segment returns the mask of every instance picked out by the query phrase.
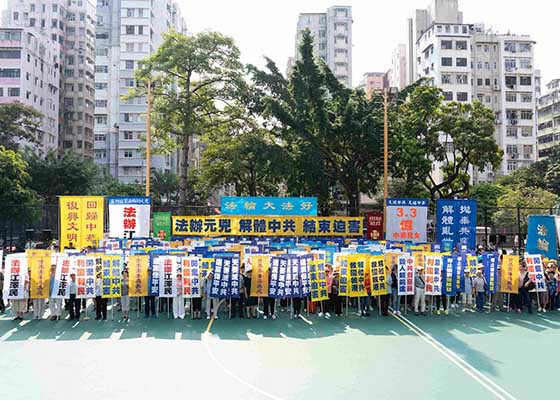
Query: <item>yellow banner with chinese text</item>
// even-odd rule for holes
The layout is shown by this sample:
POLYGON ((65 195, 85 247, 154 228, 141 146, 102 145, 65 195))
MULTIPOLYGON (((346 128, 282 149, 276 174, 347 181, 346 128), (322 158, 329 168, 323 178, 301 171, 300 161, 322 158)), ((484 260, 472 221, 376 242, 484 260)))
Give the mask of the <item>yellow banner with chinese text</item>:
POLYGON ((49 297, 50 287, 50 279, 51 257, 52 252, 48 250, 28 250, 26 251, 28 262, 28 266, 30 270, 30 299, 46 299, 49 297))
POLYGON ((250 291, 250 297, 268 297, 269 291, 269 278, 270 260, 270 256, 266 255, 251 255, 252 273, 252 281, 250 291))
POLYGON ((80 249, 84 247, 93 245, 93 242, 103 239, 104 233, 104 197, 100 196, 59 196, 60 216, 60 249, 71 248, 80 249))

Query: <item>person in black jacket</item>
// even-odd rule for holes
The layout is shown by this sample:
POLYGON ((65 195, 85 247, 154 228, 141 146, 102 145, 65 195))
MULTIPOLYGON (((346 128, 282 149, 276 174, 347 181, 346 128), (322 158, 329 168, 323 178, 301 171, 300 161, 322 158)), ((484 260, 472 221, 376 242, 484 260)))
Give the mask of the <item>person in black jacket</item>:
POLYGON ((392 267, 390 276, 391 280, 390 284, 391 290, 391 305, 392 309, 395 314, 399 315, 401 314, 400 309, 400 298, 398 294, 398 282, 397 271, 398 267, 395 263, 392 267))
POLYGON ((531 281, 525 263, 523 262, 520 268, 519 281, 519 293, 517 297, 517 309, 518 313, 521 313, 523 309, 523 305, 526 304, 529 313, 532 313, 531 295, 530 291, 534 289, 535 285, 533 281, 531 281))

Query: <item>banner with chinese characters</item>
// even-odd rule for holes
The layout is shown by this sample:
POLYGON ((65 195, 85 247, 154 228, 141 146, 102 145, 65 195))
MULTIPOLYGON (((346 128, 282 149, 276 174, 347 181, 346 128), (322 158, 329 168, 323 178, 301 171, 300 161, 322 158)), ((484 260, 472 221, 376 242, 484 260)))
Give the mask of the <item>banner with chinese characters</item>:
POLYGON ((310 293, 311 301, 315 302, 327 300, 329 299, 328 292, 327 282, 326 278, 325 261, 318 259, 310 261, 308 265, 309 269, 310 293))
POLYGON ((457 269, 458 255, 453 255, 451 256, 444 256, 443 259, 442 282, 442 294, 449 296, 455 296, 457 292, 456 281, 457 273, 457 269))
POLYGON ((493 252, 491 253, 484 253, 482 257, 483 263, 483 274, 487 282, 488 288, 488 292, 491 294, 495 294, 497 289, 498 269, 498 264, 499 260, 498 253, 493 252))
MULTIPOLYGON (((309 278, 309 263, 315 259, 315 255, 311 254, 307 254, 299 257, 299 279, 300 283, 301 297, 306 297, 310 295, 311 286, 309 278)), ((321 258, 318 259, 321 260, 321 258)))
POLYGON ((530 279, 535 283, 537 292, 547 292, 546 279, 544 273, 542 258, 541 254, 537 255, 526 254, 524 258, 526 264, 530 279))
POLYGON ((158 257, 159 263, 159 269, 160 273, 159 278, 160 279, 159 286, 159 297, 172 298, 177 296, 177 278, 178 272, 177 270, 180 259, 178 256, 170 256, 167 255, 158 257))
POLYGON ((197 257, 182 257, 182 268, 183 290, 183 296, 186 298, 197 298, 201 297, 201 279, 200 275, 201 265, 201 259, 197 257))
POLYGON ((313 197, 234 197, 222 196, 221 201, 221 215, 242 215, 247 216, 260 215, 269 216, 273 215, 294 216, 317 216, 317 198, 313 197))
POLYGON ((129 297, 143 297, 148 295, 149 262, 149 255, 135 255, 128 257, 129 283, 129 297))
POLYGON ((442 264, 443 264, 441 255, 430 254, 426 254, 424 258, 425 260, 425 291, 426 295, 441 295, 441 280, 442 264))
POLYGON ((414 258, 409 255, 402 255, 398 257, 398 296, 407 295, 414 295, 415 290, 414 277, 415 272, 414 263, 414 258))
POLYGON ((385 260, 384 256, 370 256, 369 259, 370 268, 371 290, 371 295, 374 296, 384 295, 388 293, 388 289, 386 281, 386 275, 385 260))
POLYGON ((161 275, 160 264, 160 255, 150 254, 150 259, 148 279, 149 296, 159 296, 160 288, 160 279, 161 275))
POLYGON ((268 297, 269 289, 269 276, 270 260, 270 256, 266 255, 249 255, 252 267, 252 284, 250 290, 250 297, 268 297))
POLYGON ((117 298, 121 297, 121 285, 122 263, 122 257, 120 256, 106 255, 102 257, 102 298, 117 298))
POLYGON ((272 256, 270 260, 270 270, 269 293, 269 297, 281 299, 284 298, 285 294, 284 289, 287 260, 280 256, 272 256), (282 283, 280 286, 280 282, 282 283))
POLYGON ((171 236, 171 212, 153 212, 153 236, 158 238, 161 240, 170 240, 171 236))
MULTIPOLYGON (((301 297, 300 265, 300 260, 298 256, 292 255, 286 255, 287 261, 285 280, 285 298, 297 298, 301 297)), ((278 283, 281 284, 281 282, 278 283)))
POLYGON ((465 288, 465 276, 464 271, 466 267, 466 258, 461 255, 456 254, 457 261, 456 262, 455 289, 459 292, 464 292, 465 288))
POLYGON ((70 257, 62 254, 57 257, 55 274, 53 280, 51 283, 52 291, 50 297, 54 299, 69 299, 68 285, 70 281, 70 257))
POLYGON ((30 271, 30 298, 35 299, 46 299, 49 297, 50 283, 50 277, 51 257, 52 251, 46 250, 27 250, 26 252, 28 259, 28 267, 30 271))
POLYGON ((476 256, 472 256, 468 255, 463 257, 466 261, 466 268, 469 273, 468 277, 469 275, 473 278, 475 277, 478 269, 478 257, 476 256))
POLYGON ((209 217, 191 216, 186 217, 174 216, 172 234, 178 236, 363 236, 363 218, 357 217, 257 217, 253 218, 218 216, 209 217))
POLYGON ((368 255, 366 254, 352 254, 348 256, 348 272, 350 285, 349 286, 349 297, 358 297, 367 296, 367 292, 366 290, 365 283, 366 267, 368 255))
POLYGON ((240 260, 238 256, 216 256, 214 262, 214 274, 211 289, 211 297, 222 298, 238 298, 240 293, 239 290, 240 285, 239 280, 239 274, 240 260))
POLYGON ((18 253, 16 254, 7 254, 5 261, 3 296, 3 300, 15 300, 28 298, 28 294, 25 289, 25 283, 28 267, 28 260, 25 253, 18 253))
POLYGON ((349 269, 348 265, 349 263, 348 256, 339 255, 341 256, 335 255, 335 269, 338 262, 340 272, 339 277, 339 296, 349 296, 351 288, 350 289, 349 269))
POLYGON ((76 297, 81 299, 94 298, 95 296, 95 285, 96 281, 95 264, 95 257, 91 256, 78 256, 71 259, 75 262, 75 264, 77 291, 76 297))
POLYGON ((519 256, 515 255, 504 255, 502 259, 501 277, 500 288, 500 292, 518 294, 519 270, 519 256))
POLYGON ((386 240, 414 242, 412 243, 426 242, 427 232, 427 223, 428 199, 405 199, 391 198, 386 200, 386 206, 387 214, 386 219, 387 231, 386 240))
POLYGON ((80 249, 87 246, 93 246, 95 241, 99 241, 103 239, 104 235, 104 197, 98 196, 59 196, 60 218, 60 247, 61 251, 67 248, 72 247, 76 249, 80 249))
POLYGON ((436 201, 436 226, 437 242, 451 242, 453 247, 457 245, 466 245, 468 249, 474 249, 476 245, 477 200, 449 200, 445 199, 436 201))
POLYGON ((558 246, 555 220, 555 216, 529 216, 526 252, 530 254, 540 254, 549 259, 556 259, 558 256, 557 248, 558 246))
POLYGON ((108 197, 109 219, 109 237, 114 238, 145 238, 150 237, 150 223, 151 201, 151 197, 108 197))
POLYGON ((371 240, 383 240, 383 213, 379 212, 372 212, 367 214, 367 238, 371 240))

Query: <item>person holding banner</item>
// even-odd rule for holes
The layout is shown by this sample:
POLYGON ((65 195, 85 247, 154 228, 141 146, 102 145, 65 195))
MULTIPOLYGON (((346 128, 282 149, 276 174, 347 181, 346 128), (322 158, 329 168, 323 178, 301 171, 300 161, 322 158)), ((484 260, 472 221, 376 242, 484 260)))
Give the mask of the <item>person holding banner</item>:
POLYGON ((462 312, 468 311, 473 312, 472 308, 473 294, 473 283, 471 275, 470 277, 470 272, 468 268, 465 268, 464 273, 464 291, 462 294, 462 301, 463 307, 462 312))
MULTIPOLYGON (((5 305, 3 297, 4 277, 4 273, 3 268, 4 268, 2 260, 0 256, 0 314, 4 314, 6 309, 6 305, 5 305)), ((1 250, 0 253, 1 255, 1 250)))
POLYGON ((398 284, 397 271, 398 267, 395 263, 392 267, 391 273, 389 274, 387 279, 387 283, 391 297, 391 307, 393 311, 396 315, 401 315, 400 308, 400 297, 398 294, 398 284))
POLYGON ((80 311, 80 306, 81 302, 80 299, 76 298, 77 294, 76 274, 71 272, 70 277, 70 282, 68 286, 69 300, 69 320, 79 319, 80 311))
POLYGON ((418 316, 419 314, 419 308, 420 308, 422 315, 426 317, 426 305, 425 288, 425 284, 424 271, 422 267, 417 267, 417 273, 415 276, 415 290, 414 305, 415 315, 418 316))
POLYGON ((245 302, 245 307, 248 320, 252 318, 257 318, 257 308, 258 298, 251 296, 252 272, 252 268, 249 266, 246 270, 243 278, 244 280, 244 292, 246 301, 245 302))
POLYGON ((531 298, 530 291, 535 289, 535 283, 531 280, 524 259, 520 267, 519 278, 519 292, 517 298, 517 309, 518 313, 522 313, 524 304, 528 305, 527 306, 528 312, 530 315, 532 312, 532 303, 531 298))
POLYGON ((204 290, 204 294, 206 298, 206 310, 207 320, 211 319, 210 318, 212 313, 213 313, 215 319, 218 319, 218 311, 219 299, 211 296, 212 287, 213 283, 213 272, 209 271, 205 279, 204 286, 203 284, 204 290))
POLYGON ((554 270, 550 269, 548 273, 548 277, 546 282, 547 286, 547 290, 549 295, 549 310, 551 311, 555 309, 556 308, 558 291, 558 280, 556 279, 554 270))
POLYGON ((11 304, 12 312, 16 314, 14 321, 20 320, 24 320, 24 314, 28 309, 28 300, 29 296, 30 282, 29 273, 26 271, 24 279, 24 298, 20 299, 15 299, 11 300, 11 304))
POLYGON ((56 272, 56 266, 54 263, 51 267, 50 282, 50 292, 49 307, 51 311, 51 315, 50 321, 60 320, 61 315, 63 306, 61 298, 53 298, 55 294, 54 292, 54 288, 56 272))
POLYGON ((333 276, 331 286, 331 292, 334 305, 335 314, 338 318, 342 313, 342 299, 339 295, 340 273, 338 267, 334 267, 333 276))
POLYGON ((185 304, 183 294, 183 277, 181 273, 177 273, 177 296, 172 300, 173 315, 175 319, 184 319, 185 313, 185 304))
POLYGON ((123 314, 123 320, 128 321, 129 319, 130 304, 129 289, 129 274, 128 270, 123 270, 122 274, 121 285, 121 310, 123 314))
POLYGON ((472 284, 474 289, 476 293, 476 308, 478 312, 482 312, 484 310, 485 294, 488 286, 486 280, 482 274, 482 270, 478 270, 476 276, 473 280, 472 284))
POLYGON ((95 292, 96 298, 95 296, 96 321, 101 319, 106 320, 107 318, 107 309, 108 299, 102 296, 102 282, 101 273, 99 273, 95 284, 95 292))

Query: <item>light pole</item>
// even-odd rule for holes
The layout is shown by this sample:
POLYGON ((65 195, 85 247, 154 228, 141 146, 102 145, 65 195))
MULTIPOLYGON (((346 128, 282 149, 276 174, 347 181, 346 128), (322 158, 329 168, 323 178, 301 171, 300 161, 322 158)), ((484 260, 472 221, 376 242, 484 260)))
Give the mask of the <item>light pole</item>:
POLYGON ((150 196, 150 189, 151 167, 151 119, 152 87, 152 83, 150 79, 147 84, 147 103, 146 126, 146 188, 146 196, 150 196))
POLYGON ((384 193, 383 216, 383 229, 384 237, 386 240, 387 222, 387 209, 388 187, 388 183, 389 169, 388 165, 389 149, 388 116, 388 109, 389 99, 390 95, 396 94, 398 90, 392 87, 390 88, 384 88, 383 95, 384 119, 384 193))

